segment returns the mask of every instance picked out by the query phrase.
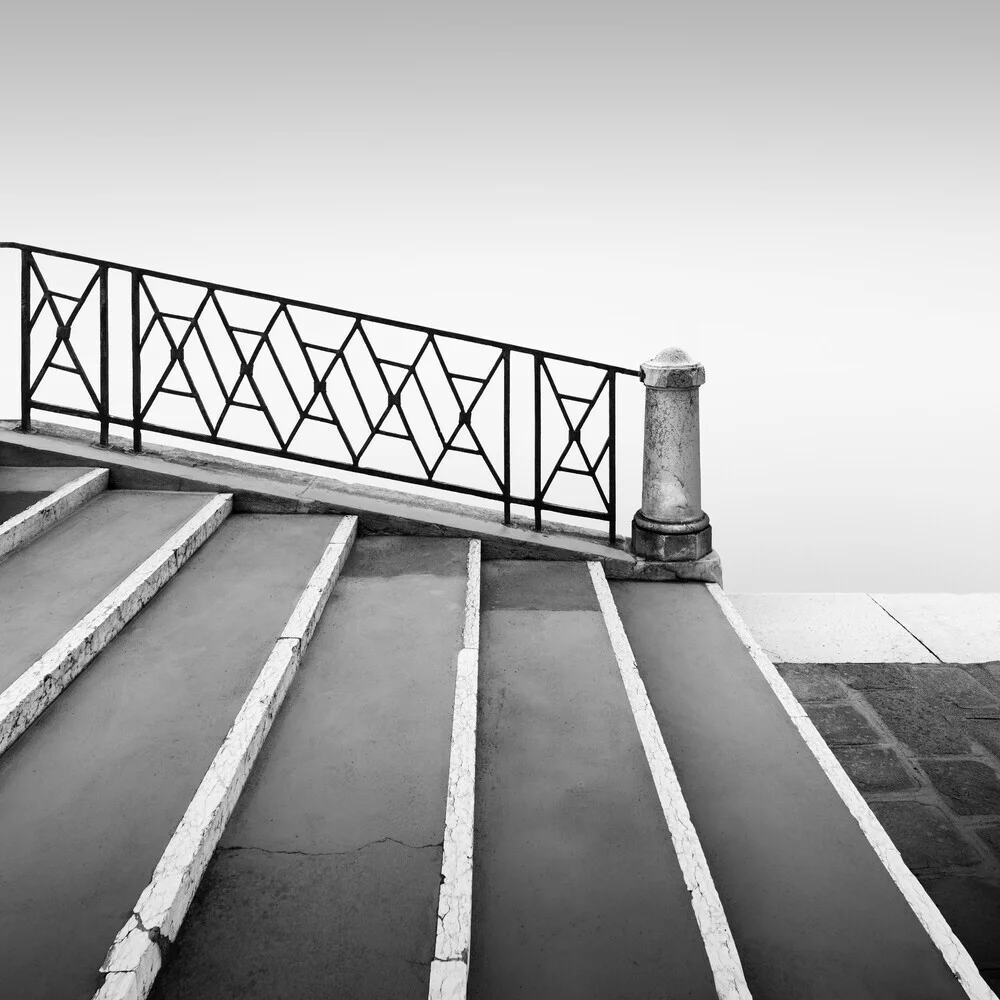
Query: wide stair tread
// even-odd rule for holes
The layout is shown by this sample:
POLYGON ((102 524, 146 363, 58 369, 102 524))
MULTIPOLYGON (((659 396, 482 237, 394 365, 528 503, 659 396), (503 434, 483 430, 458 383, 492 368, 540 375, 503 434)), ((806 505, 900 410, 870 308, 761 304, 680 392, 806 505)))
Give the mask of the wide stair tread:
POLYGON ((394 997, 426 1000, 440 883, 456 661, 462 645, 468 541, 368 536, 355 544, 240 801, 205 876, 172 956, 152 992, 155 998, 314 996, 394 997))
POLYGON ((619 581, 610 586, 723 903, 753 996, 774 1000, 943 1000, 967 996, 779 701, 708 590, 702 585, 655 585, 619 581))
POLYGON ((0 844, 4 856, 0 897, 0 960, 6 992, 21 998, 88 997, 99 985, 98 969, 112 940, 127 918, 309 578, 339 519, 333 516, 232 515, 22 738, 0 758, 0 844))
POLYGON ((480 672, 479 756, 477 763, 472 942, 469 996, 478 1000, 519 996, 661 997, 668 982, 671 996, 713 999, 717 995, 703 944, 587 566, 581 563, 492 562, 484 564, 480 672))
POLYGON ((0 466, 0 523, 25 510, 55 491, 92 470, 88 468, 78 467, 42 467, 0 466))
POLYGON ((8 685, 90 611, 209 500, 209 494, 132 491, 113 491, 100 494, 84 506, 0 563, 0 690, 8 685))

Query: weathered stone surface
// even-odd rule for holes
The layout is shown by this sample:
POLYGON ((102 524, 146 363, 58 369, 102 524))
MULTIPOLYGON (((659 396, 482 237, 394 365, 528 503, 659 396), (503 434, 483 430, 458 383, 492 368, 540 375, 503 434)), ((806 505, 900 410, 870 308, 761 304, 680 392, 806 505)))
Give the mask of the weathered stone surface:
POLYGON ((880 742, 882 737, 854 707, 849 705, 817 706, 810 708, 809 715, 830 747, 871 744, 880 742))
POLYGON ((945 662, 968 663, 995 660, 1000 654, 1000 593, 920 593, 916 594, 872 594, 873 599, 945 662))
POLYGON ((912 773, 891 748, 864 746, 834 746, 833 750, 837 758, 857 788, 863 793, 876 793, 905 790, 918 787, 918 783, 912 773))
POLYGON ((712 528, 704 524, 705 519, 695 523, 701 526, 689 533, 668 532, 660 531, 650 527, 653 522, 644 518, 640 510, 634 517, 632 528, 632 548, 638 559, 669 561, 693 561, 705 558, 712 550, 712 528))
MULTIPOLYGON (((1000 823, 996 823, 977 828, 976 831, 979 837, 983 840, 998 859, 1000 859, 1000 823)), ((1000 932, 1000 927, 997 931, 1000 932)))
POLYGON ((920 763, 937 791, 947 799, 950 806, 959 815, 971 815, 1000 814, 1000 782, 995 771, 985 763, 969 760, 921 760, 920 763))
POLYGON ((951 875, 942 877, 920 879, 922 884, 979 966, 1000 966, 1000 880, 976 878, 963 875, 951 875))
POLYGON ((745 620, 753 635, 774 662, 862 664, 900 664, 937 662, 934 656, 865 594, 821 593, 755 593, 729 595, 732 602, 745 620))
POLYGON ((913 690, 868 690, 865 697, 894 735, 919 754, 962 754, 971 752, 971 745, 966 737, 938 708, 931 704, 913 690))
POLYGON ((962 724, 964 729, 975 740, 981 744, 1000 760, 1000 720, 986 719, 979 719, 972 717, 967 717, 962 724))
POLYGON ((970 715, 980 718, 991 718, 1000 719, 1000 699, 959 666, 942 666, 938 667, 911 667, 911 671, 920 688, 928 699, 936 704, 946 703, 952 705, 963 715, 970 715))
POLYGON ((705 383, 705 370, 703 365, 690 357, 683 349, 672 347, 661 351, 652 359, 643 363, 640 367, 641 379, 644 385, 650 388, 669 389, 681 389, 696 388, 705 383))
POLYGON ((978 681, 995 695, 1000 695, 1000 663, 992 662, 986 662, 981 664, 963 664, 963 669, 971 676, 978 681))
MULTIPOLYGON (((666 562, 637 558, 631 561, 616 559, 601 559, 608 580, 633 580, 653 582, 691 582, 714 583, 723 586, 722 566, 719 553, 712 549, 705 557, 695 560, 677 560, 666 562)), ((484 541, 484 559, 488 543, 484 541)))
POLYGON ((846 697, 846 693, 832 669, 823 665, 803 664, 781 664, 776 667, 800 703, 843 701, 846 697))
POLYGON ((659 370, 663 378, 658 378, 654 369, 645 367, 645 406, 641 512, 645 517, 658 522, 677 523, 694 521, 702 516, 701 499, 699 404, 697 382, 682 386, 669 382, 670 368, 659 370))
POLYGON ((878 663, 866 664, 859 663, 855 664, 837 664, 835 670, 848 685, 858 690, 903 689, 913 687, 915 683, 909 668, 893 663, 878 663))
POLYGON ((918 802, 904 801, 881 802, 876 801, 869 803, 902 855, 905 862, 912 870, 945 871, 955 866, 969 866, 977 864, 982 860, 975 848, 963 838, 955 824, 938 808, 918 802))

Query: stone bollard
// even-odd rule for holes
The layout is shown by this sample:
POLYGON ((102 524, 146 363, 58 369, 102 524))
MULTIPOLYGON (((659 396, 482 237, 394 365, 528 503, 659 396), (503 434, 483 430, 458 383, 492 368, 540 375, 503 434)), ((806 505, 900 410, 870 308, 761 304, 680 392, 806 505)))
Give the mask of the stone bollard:
POLYGON ((646 386, 642 503, 633 520, 632 538, 634 554, 641 559, 671 562, 703 560, 712 550, 711 525, 701 506, 699 402, 698 390, 705 380, 705 368, 679 348, 668 348, 640 366, 642 382, 646 386))

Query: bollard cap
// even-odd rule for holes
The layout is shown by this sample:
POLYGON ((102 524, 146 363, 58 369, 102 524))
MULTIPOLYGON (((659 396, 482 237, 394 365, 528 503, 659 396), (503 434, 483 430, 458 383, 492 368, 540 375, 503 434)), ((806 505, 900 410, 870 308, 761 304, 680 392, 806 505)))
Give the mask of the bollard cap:
POLYGON ((705 383, 705 370, 702 364, 693 360, 683 349, 672 347, 663 350, 653 358, 640 366, 641 380, 647 388, 664 389, 683 389, 696 388, 705 383))

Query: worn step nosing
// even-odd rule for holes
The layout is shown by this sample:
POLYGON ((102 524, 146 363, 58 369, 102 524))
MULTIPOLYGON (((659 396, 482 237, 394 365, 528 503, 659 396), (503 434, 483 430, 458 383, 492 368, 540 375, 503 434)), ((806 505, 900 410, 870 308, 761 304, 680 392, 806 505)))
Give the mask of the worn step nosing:
POLYGON ((110 471, 104 467, 88 472, 64 485, 0 525, 0 561, 24 546, 67 517, 107 488, 110 471))
POLYGON ((82 672, 97 655, 149 601, 218 527, 232 510, 231 495, 218 495, 207 503, 55 644, 0 694, 0 755, 7 750, 70 683, 82 672))
POLYGON ((599 562, 590 562, 588 567, 632 713, 648 763, 674 850, 703 942, 719 1000, 752 1000, 734 937, 653 708, 602 566, 599 562))
POLYGON ((707 588, 802 738, 830 781, 839 797, 851 813, 877 856, 948 966, 971 1000, 997 1000, 996 995, 983 978, 970 955, 919 881, 906 865, 899 851, 861 794, 857 789, 761 646, 753 637, 748 627, 722 588, 715 584, 706 584, 707 588))
POLYGON ((448 785, 435 944, 429 979, 428 1000, 462 1000, 466 997, 471 945, 472 872, 479 651, 481 541, 474 540, 469 544, 463 644, 457 659, 448 785))
POLYGON ((106 977, 94 1000, 145 1000, 162 965, 161 942, 175 940, 187 911, 291 683, 313 631, 346 560, 357 531, 357 517, 345 516, 341 521, 224 740, 154 870, 150 882, 140 896, 131 917, 117 935, 100 970, 106 977))

